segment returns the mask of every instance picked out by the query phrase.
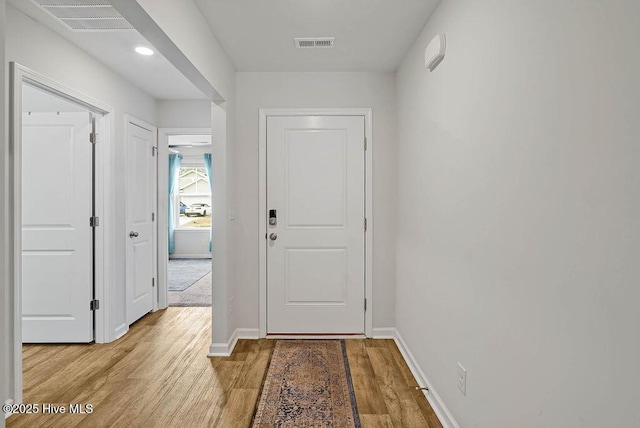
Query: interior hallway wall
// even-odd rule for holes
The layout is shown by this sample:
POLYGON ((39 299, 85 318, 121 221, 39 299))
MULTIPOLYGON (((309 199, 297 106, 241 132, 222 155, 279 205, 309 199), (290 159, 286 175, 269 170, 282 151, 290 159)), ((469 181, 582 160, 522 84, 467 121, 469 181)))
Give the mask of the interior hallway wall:
POLYGON ((395 323, 395 264, 394 260, 396 216, 395 208, 396 176, 395 164, 396 112, 395 73, 313 73, 299 72, 283 73, 239 72, 237 78, 237 199, 238 253, 243 255, 237 270, 237 297, 235 305, 238 327, 257 329, 259 325, 259 246, 264 240, 259 237, 258 205, 259 201, 258 170, 259 108, 373 108, 374 213, 372 226, 374 251, 373 258, 374 327, 393 327, 395 323))
MULTIPOLYGON (((9 257, 10 251, 7 240, 9 207, 8 202, 8 171, 7 98, 6 94, 7 76, 7 63, 5 59, 5 46, 6 11, 5 0, 0 0, 0 65, 0 113, 0 199, 2 208, 0 208, 0 309, 2 313, 0 317, 0 404, 4 404, 6 400, 12 395, 11 387, 12 383, 13 371, 9 366, 9 352, 13 352, 13 346, 9 343, 12 311, 8 307, 10 299, 8 293, 9 286, 8 267, 11 262, 9 257)), ((5 428, 4 415, 0 413, 0 428, 5 428)))
POLYGON ((235 202, 235 117, 236 83, 235 68, 213 34, 208 24, 196 5, 192 0, 136 0, 145 11, 225 100, 223 104, 211 106, 211 123, 213 138, 221 143, 213 147, 214 183, 219 183, 214 190, 214 232, 213 257, 216 262, 216 267, 213 271, 212 343, 211 352, 228 352, 229 340, 237 324, 231 309, 231 302, 236 292, 235 268, 238 258, 236 244, 237 228, 233 218, 235 202))
POLYGON ((159 100, 157 104, 157 128, 211 128, 211 114, 212 102, 203 98, 202 100, 159 100))
POLYGON ((114 109, 115 134, 112 136, 111 171, 113 182, 111 199, 115 201, 114 206, 115 229, 109 239, 115 242, 115 251, 111 256, 115 270, 113 280, 115 285, 111 299, 115 304, 113 308, 114 312, 110 315, 111 331, 127 329, 126 319, 125 266, 126 215, 124 202, 125 188, 125 113, 152 124, 156 124, 156 100, 105 66, 96 59, 59 35, 9 5, 7 9, 6 38, 7 61, 14 61, 79 92, 111 105, 114 109))
POLYGON ((640 144, 640 3, 634 0, 595 1, 443 0, 403 63, 397 75, 399 147, 398 160, 397 325, 421 367, 461 426, 482 428, 575 427, 640 427, 640 334, 640 286, 640 144), (424 68, 424 48, 437 33, 447 33, 447 57, 432 74, 424 68), (457 389, 457 361, 468 370, 466 398, 457 389))

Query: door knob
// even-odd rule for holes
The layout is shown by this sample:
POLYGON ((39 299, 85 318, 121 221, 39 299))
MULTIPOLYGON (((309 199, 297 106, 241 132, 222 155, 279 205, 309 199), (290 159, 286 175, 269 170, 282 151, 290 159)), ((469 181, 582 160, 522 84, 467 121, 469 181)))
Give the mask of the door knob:
POLYGON ((139 233, 134 231, 132 231, 129 233, 129 237, 131 238, 138 237, 139 235, 139 233))
POLYGON ((269 236, 272 241, 275 241, 277 238, 277 234, 275 233, 271 233, 269 236))

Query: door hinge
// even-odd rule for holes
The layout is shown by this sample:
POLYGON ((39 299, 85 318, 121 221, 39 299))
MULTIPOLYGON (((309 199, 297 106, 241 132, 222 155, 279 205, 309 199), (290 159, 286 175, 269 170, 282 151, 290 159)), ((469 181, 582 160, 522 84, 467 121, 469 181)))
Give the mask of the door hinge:
POLYGON ((364 150, 366 151, 368 146, 367 142, 367 138, 365 135, 364 140, 364 150))
POLYGON ((89 136, 90 143, 95 144, 97 143, 97 136, 95 132, 91 132, 89 136))
POLYGON ((99 217, 95 216, 91 216, 93 217, 90 217, 90 227, 94 227, 94 228, 99 226, 99 217))
POLYGON ((157 152, 157 147, 153 146, 152 147, 152 157, 156 157, 155 156, 157 152))
POLYGON ((95 311, 99 309, 99 300, 93 299, 95 300, 90 301, 90 309, 91 311, 95 311))
POLYGON ((368 223, 367 218, 364 218, 364 231, 367 231, 368 227, 368 223))
POLYGON ((366 312, 367 308, 367 300, 365 297, 364 302, 364 309, 366 312))
POLYGON ((152 213, 152 222, 155 221, 155 213, 152 213))
POLYGON ((155 287, 155 278, 152 278, 152 287, 155 287))

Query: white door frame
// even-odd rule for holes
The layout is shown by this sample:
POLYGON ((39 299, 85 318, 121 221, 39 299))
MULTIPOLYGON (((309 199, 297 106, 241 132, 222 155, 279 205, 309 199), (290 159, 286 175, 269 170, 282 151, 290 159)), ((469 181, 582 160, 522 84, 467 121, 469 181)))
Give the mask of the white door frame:
MULTIPOLYGON (((159 186, 158 179, 159 164, 158 133, 156 127, 129 114, 125 114, 124 140, 125 144, 129 144, 129 134, 128 125, 131 124, 147 130, 151 132, 153 136, 153 147, 155 148, 156 170, 156 177, 150 182, 155 185, 155 189, 152 189, 153 195, 153 205, 156 219, 154 227, 152 228, 153 234, 152 238, 153 242, 152 247, 153 253, 152 257, 153 263, 152 274, 155 279, 155 286, 152 291, 152 311, 156 312, 159 308, 158 277, 158 248, 159 244, 158 237, 158 219, 159 215, 158 208, 158 190, 159 186)), ((125 232, 129 233, 129 210, 127 205, 129 200, 128 193, 125 197, 125 207, 126 227, 125 232)), ((124 161, 125 165, 129 166, 129 151, 127 146, 124 152, 125 159, 124 161)), ((127 310, 125 313, 126 324, 128 329, 128 313, 129 301, 127 297, 126 304, 127 310)), ((125 288, 125 295, 128 296, 128 292, 130 284, 126 283, 125 288)), ((125 264, 132 261, 125 259, 125 264)))
POLYGON ((113 221, 111 197, 111 173, 110 169, 111 137, 113 133, 113 108, 107 104, 75 91, 17 63, 10 62, 10 138, 10 152, 13 156, 9 172, 12 182, 10 186, 10 206, 14 206, 9 223, 9 235, 12 261, 9 265, 9 278, 13 286, 9 290, 9 304, 12 308, 14 324, 13 335, 13 398, 16 403, 22 403, 22 308, 21 293, 22 281, 21 277, 22 231, 21 223, 22 187, 22 152, 21 148, 22 130, 22 84, 27 83, 102 115, 97 121, 98 143, 96 147, 96 155, 95 172, 96 180, 94 192, 96 216, 100 217, 100 224, 95 233, 95 298, 100 301, 100 308, 95 312, 94 337, 95 343, 103 343, 110 340, 109 327, 109 295, 106 291, 106 286, 111 283, 113 241, 111 235, 114 226, 113 221))
POLYGON ((158 258, 157 256, 158 267, 157 271, 158 275, 157 287, 158 291, 158 309, 164 309, 168 307, 168 263, 169 259, 168 250, 168 193, 162 189, 168 189, 168 176, 169 136, 180 135, 211 135, 211 128, 158 128, 158 185, 157 200, 158 212, 156 216, 158 232, 158 258))
POLYGON ((373 285, 373 222, 373 153, 372 108, 305 108, 303 109, 259 109, 259 209, 258 213, 259 231, 259 284, 260 296, 259 337, 264 338, 267 334, 267 255, 266 251, 267 187, 267 118, 274 116, 357 116, 365 117, 365 136, 368 148, 365 152, 365 217, 367 218, 368 226, 365 232, 365 298, 367 302, 367 308, 365 312, 365 334, 368 338, 373 336, 373 310, 374 306, 373 285))

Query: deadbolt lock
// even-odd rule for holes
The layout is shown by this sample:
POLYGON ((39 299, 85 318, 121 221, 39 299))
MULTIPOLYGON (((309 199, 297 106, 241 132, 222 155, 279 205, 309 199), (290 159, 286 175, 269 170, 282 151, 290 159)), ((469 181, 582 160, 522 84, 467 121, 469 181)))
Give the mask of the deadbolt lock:
POLYGON ((273 226, 277 225, 277 210, 272 209, 270 210, 269 211, 269 218, 268 223, 269 221, 269 225, 273 226))

